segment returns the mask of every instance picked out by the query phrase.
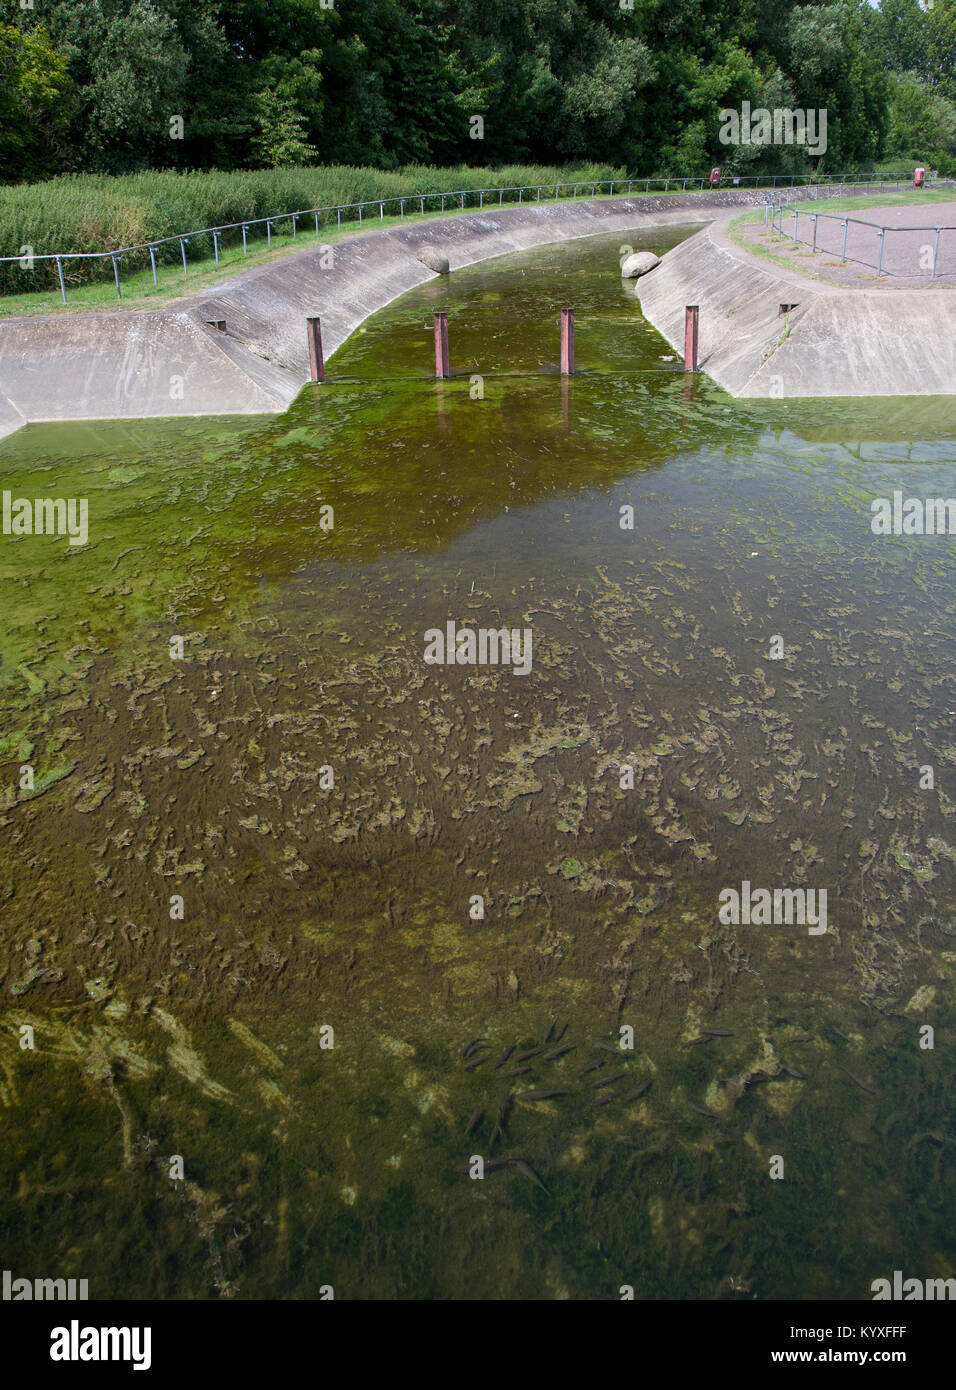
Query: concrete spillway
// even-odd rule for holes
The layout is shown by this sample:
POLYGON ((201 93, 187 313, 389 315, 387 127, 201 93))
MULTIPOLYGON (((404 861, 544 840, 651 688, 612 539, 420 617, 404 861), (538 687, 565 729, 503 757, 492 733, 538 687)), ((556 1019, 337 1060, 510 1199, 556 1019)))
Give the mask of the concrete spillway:
POLYGON ((481 260, 564 240, 655 225, 707 221, 718 211, 762 204, 764 193, 729 189, 725 192, 504 207, 361 233, 336 242, 333 267, 323 269, 320 250, 304 251, 238 274, 213 287, 159 310, 72 314, 0 320, 0 438, 31 421, 282 412, 309 378, 305 318, 320 315, 326 357, 335 351, 365 318, 434 275, 415 258, 422 246, 433 245, 449 259, 452 270, 481 260), (225 321, 225 332, 209 325, 209 320, 225 321))
POLYGON ((685 305, 699 304, 699 367, 737 397, 810 397, 956 394, 956 288, 843 288, 782 268, 740 247, 728 234, 726 214, 670 251, 653 272, 639 282, 640 305, 646 317, 677 350, 683 351, 685 305), (798 306, 782 316, 783 304, 798 306))

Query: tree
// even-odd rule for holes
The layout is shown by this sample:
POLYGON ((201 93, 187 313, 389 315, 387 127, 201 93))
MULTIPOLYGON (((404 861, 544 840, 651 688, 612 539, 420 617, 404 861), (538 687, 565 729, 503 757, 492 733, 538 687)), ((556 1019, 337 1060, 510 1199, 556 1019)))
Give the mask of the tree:
POLYGON ((57 170, 65 155, 64 142, 75 95, 65 56, 54 51, 44 27, 25 33, 10 25, 0 25, 0 179, 5 181, 34 179, 57 170))
POLYGON ((891 127, 888 142, 888 153, 905 157, 911 161, 929 163, 948 168, 956 158, 956 106, 937 88, 933 88, 915 73, 893 74, 891 81, 891 127))
POLYGON ((311 162, 317 152, 305 139, 306 123, 292 99, 273 91, 265 90, 257 94, 257 116, 258 130, 252 141, 252 156, 256 162, 267 167, 297 166, 311 162))

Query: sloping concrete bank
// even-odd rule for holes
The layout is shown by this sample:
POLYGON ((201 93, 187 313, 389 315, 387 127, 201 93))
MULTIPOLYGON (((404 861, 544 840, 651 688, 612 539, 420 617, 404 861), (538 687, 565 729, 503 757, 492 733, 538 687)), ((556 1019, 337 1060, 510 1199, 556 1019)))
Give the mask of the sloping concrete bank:
POLYGON ((683 354, 685 305, 699 304, 699 366, 734 397, 816 397, 956 394, 956 290, 949 288, 896 289, 884 282, 878 289, 842 288, 784 269, 740 247, 727 233, 732 214, 721 217, 665 255, 660 266, 638 284, 642 312, 670 343, 683 354), (780 306, 798 306, 782 316, 780 306))
POLYGON ((282 412, 309 377, 305 319, 319 314, 327 358, 366 317, 434 275, 415 258, 422 246, 433 245, 448 257, 453 270, 477 261, 557 241, 654 225, 707 221, 716 210, 762 204, 764 193, 728 190, 724 192, 508 207, 363 233, 335 244, 334 267, 323 269, 319 250, 307 251, 241 274, 163 309, 0 320, 0 439, 25 423, 55 420, 282 412), (209 320, 225 321, 225 332, 210 326, 209 320))

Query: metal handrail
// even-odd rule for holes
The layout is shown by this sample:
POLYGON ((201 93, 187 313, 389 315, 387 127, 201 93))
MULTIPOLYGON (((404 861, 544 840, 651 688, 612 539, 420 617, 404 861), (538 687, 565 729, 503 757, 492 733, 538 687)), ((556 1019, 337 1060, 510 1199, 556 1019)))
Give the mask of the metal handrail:
MULTIPOLYGON (((840 255, 843 262, 849 261, 876 269, 878 279, 883 273, 883 257, 886 233, 934 233, 933 260, 929 278, 936 278, 941 236, 943 232, 956 232, 956 225, 885 226, 852 216, 803 211, 802 215, 798 209, 788 210, 787 215, 794 218, 793 233, 788 233, 783 230, 784 203, 771 204, 764 219, 775 229, 779 229, 780 235, 802 244, 811 245, 816 250, 816 222, 821 219, 837 222, 843 227, 843 246, 840 255), (879 258, 874 264, 857 256, 847 255, 846 249, 848 228, 851 223, 872 230, 879 239, 879 258), (798 236, 800 215, 810 218, 815 225, 812 240, 798 236)), ((889 271, 885 271, 896 278, 906 278, 889 271)))
MULTIPOLYGON (((615 185, 628 190, 618 196, 631 196, 634 185, 645 184, 644 197, 650 194, 652 185, 662 185, 666 194, 671 183, 680 184, 683 192, 689 185, 702 189, 709 184, 709 177, 666 177, 657 178, 617 178, 609 180, 560 181, 552 183, 392 195, 346 204, 322 206, 201 228, 103 252, 30 253, 29 261, 49 260, 56 261, 63 303, 67 302, 62 262, 80 259, 112 259, 118 300, 122 298, 119 275, 119 260, 123 255, 149 250, 154 283, 158 284, 155 253, 159 247, 179 242, 181 246, 184 276, 187 272, 186 246, 192 238, 209 235, 213 236, 215 260, 219 261, 219 234, 233 230, 242 229, 244 255, 247 254, 246 237, 248 229, 265 224, 270 246, 272 224, 291 220, 295 237, 297 218, 313 216, 318 237, 320 214, 335 213, 340 228, 343 213, 357 212, 360 225, 364 209, 378 207, 383 221, 385 206, 397 203, 404 219, 406 204, 417 202, 424 217, 426 201, 440 200, 442 213, 447 200, 458 199, 463 210, 466 198, 477 196, 479 209, 483 207, 485 197, 497 194, 500 207, 506 193, 517 194, 519 204, 525 192, 536 193, 536 201, 541 201, 542 189, 553 190, 555 202, 559 200, 562 189, 571 189, 571 198, 577 198, 579 188, 591 188, 593 197, 606 186, 613 197, 615 185)), ((886 176, 866 175, 810 175, 810 183, 802 182, 800 187, 858 184, 867 187, 879 177, 882 189, 887 181, 886 176)), ((773 175, 727 176, 734 181, 724 187, 741 188, 749 184, 755 189, 768 182, 775 189, 778 179, 790 179, 790 187, 795 189, 799 175, 773 175)), ((0 256, 0 264, 26 260, 22 255, 0 256)))

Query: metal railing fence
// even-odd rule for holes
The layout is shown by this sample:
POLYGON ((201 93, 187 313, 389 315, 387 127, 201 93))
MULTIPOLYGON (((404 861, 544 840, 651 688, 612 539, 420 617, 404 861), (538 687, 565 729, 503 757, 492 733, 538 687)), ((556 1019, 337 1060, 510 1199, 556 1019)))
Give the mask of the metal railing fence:
POLYGON ((788 239, 807 246, 815 253, 838 256, 843 263, 850 261, 876 270, 877 277, 910 278, 921 276, 931 279, 956 272, 956 226, 938 225, 891 227, 847 215, 788 210, 782 202, 766 204, 764 223, 788 239), (792 226, 792 230, 785 230, 785 223, 792 226))
MULTIPOLYGON (((323 227, 340 229, 345 220, 363 224, 370 212, 383 222, 389 207, 403 220, 410 205, 422 217, 429 213, 445 213, 449 204, 460 208, 523 203, 567 199, 583 197, 619 197, 709 189, 709 177, 677 177, 577 181, 386 196, 353 203, 303 209, 188 231, 102 252, 53 252, 0 256, 0 266, 19 262, 22 269, 32 272, 37 261, 55 265, 56 279, 64 304, 67 300, 67 277, 63 267, 74 262, 110 262, 118 300, 122 298, 120 263, 125 256, 130 267, 138 270, 150 265, 154 285, 158 285, 158 265, 181 261, 184 277, 188 275, 187 246, 195 242, 207 260, 211 248, 216 265, 231 238, 237 249, 240 235, 244 257, 249 253, 249 231, 264 227, 267 247, 272 248, 273 228, 297 238, 300 218, 314 219, 315 238, 321 237, 323 227)), ((761 188, 799 190, 801 198, 819 196, 819 191, 900 187, 910 177, 902 174, 897 181, 878 175, 790 175, 727 176, 720 191, 761 188)), ((72 284, 90 283, 90 275, 80 275, 72 284)), ((5 284, 0 285, 0 297, 11 292, 5 284)))

